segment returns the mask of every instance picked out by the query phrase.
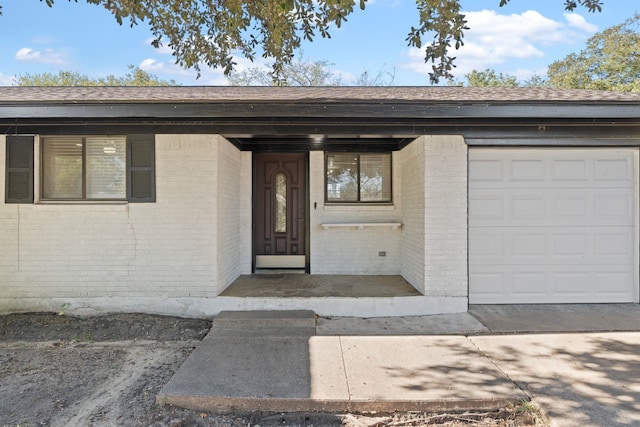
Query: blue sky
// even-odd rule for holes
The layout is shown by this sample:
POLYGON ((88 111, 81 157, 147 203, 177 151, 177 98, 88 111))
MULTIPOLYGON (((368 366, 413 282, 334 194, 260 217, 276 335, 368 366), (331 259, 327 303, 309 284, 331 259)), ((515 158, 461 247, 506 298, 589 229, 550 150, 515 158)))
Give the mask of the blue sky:
MULTIPOLYGON (((155 49, 150 45, 151 33, 144 24, 132 28, 127 24, 120 26, 106 9, 93 5, 57 0, 52 9, 39 0, 0 0, 3 7, 0 22, 0 85, 11 85, 15 75, 69 70, 95 77, 111 74, 122 76, 127 72, 127 65, 133 64, 166 80, 173 80, 184 85, 223 85, 227 83, 221 71, 203 68, 201 79, 196 79, 196 71, 179 69, 167 48, 155 49)), ((562 0, 511 0, 507 6, 499 8, 499 0, 461 0, 470 28, 465 35, 465 45, 457 54, 456 78, 461 79, 473 69, 493 68, 497 71, 514 75, 523 80, 534 74, 544 74, 549 64, 583 48, 586 40, 596 32, 622 22, 640 9, 637 0, 604 0, 604 12, 592 14, 581 8, 572 14, 564 11, 562 0)), ((375 73, 379 70, 395 74, 393 85, 427 85, 429 66, 425 64, 423 52, 406 47, 405 37, 411 26, 418 23, 414 0, 368 0, 365 11, 357 10, 341 28, 332 30, 332 39, 319 39, 303 45, 304 58, 308 60, 326 60, 347 84, 364 71, 375 73)), ((238 68, 267 64, 261 61, 252 64, 238 57, 238 68)))

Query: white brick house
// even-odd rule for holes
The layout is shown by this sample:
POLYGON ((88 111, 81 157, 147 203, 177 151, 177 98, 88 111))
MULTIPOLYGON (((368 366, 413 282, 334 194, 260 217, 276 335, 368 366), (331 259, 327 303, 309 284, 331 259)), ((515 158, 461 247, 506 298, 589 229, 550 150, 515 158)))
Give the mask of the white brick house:
POLYGON ((125 88, 37 88, 1 87, 0 92, 0 182, 0 312, 57 310, 64 305, 71 312, 140 311, 194 316, 211 316, 222 310, 271 309, 311 309, 321 314, 373 316, 461 312, 474 303, 638 302, 638 169, 640 94, 532 89, 410 88, 240 88, 218 87, 125 88), (400 276, 419 292, 412 296, 338 296, 249 298, 221 295, 238 277, 269 268, 298 268, 308 275, 371 275, 400 276))

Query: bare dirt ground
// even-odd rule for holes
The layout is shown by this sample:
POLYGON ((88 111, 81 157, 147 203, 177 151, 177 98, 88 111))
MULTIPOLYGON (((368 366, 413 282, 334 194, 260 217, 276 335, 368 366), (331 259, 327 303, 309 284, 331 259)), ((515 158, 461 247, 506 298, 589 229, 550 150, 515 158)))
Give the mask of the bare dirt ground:
POLYGON ((493 426, 498 427, 535 425, 537 414, 525 405, 495 412, 442 414, 422 413, 371 414, 313 414, 309 413, 279 414, 260 413, 224 415, 188 410, 171 406, 160 406, 155 403, 155 396, 207 333, 211 325, 211 321, 139 314, 122 314, 88 318, 78 318, 51 314, 17 314, 0 316, 0 426, 169 426, 173 427, 200 426, 346 426, 350 427, 399 426, 493 426))

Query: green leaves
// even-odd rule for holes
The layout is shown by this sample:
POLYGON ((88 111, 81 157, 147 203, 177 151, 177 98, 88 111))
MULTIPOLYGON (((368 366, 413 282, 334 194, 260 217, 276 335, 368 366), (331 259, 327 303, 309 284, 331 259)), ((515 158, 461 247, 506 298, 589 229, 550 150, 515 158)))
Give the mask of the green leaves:
POLYGON ((465 16, 461 12, 461 8, 458 0, 416 0, 419 17, 419 27, 412 27, 406 39, 410 47, 422 48, 426 35, 431 35, 432 39, 425 49, 425 62, 432 62, 432 70, 429 74, 432 83, 438 83, 440 78, 453 79, 454 58, 449 54, 452 42, 457 50, 463 45, 464 30, 470 29, 466 26, 465 16))
POLYGON ((586 8, 589 12, 593 13, 602 11, 602 1, 598 0, 580 0, 576 1, 572 0, 565 0, 565 8, 567 11, 571 11, 575 10, 578 6, 578 4, 586 8))
POLYGON ((474 70, 470 73, 465 75, 469 85, 473 87, 518 87, 519 85, 516 77, 509 74, 497 73, 492 69, 486 69, 483 71, 474 70))
MULTIPOLYGON (((86 0, 110 9, 120 24, 127 17, 133 25, 142 20, 148 22, 154 36, 153 46, 168 45, 172 50, 177 64, 185 68, 194 68, 199 74, 201 67, 222 68, 227 75, 233 70, 236 64, 234 57, 240 55, 252 60, 258 55, 274 60, 273 72, 277 77, 283 70, 283 66, 291 62, 295 50, 299 49, 303 40, 312 41, 316 35, 329 38, 331 26, 340 27, 354 10, 355 0, 266 0, 258 1, 236 0, 159 0, 142 2, 138 0, 86 0)), ((364 8, 366 1, 360 0, 360 7, 364 8)))
POLYGON ((591 37, 587 42, 587 47, 578 53, 573 53, 561 60, 550 64, 548 72, 550 84, 554 87, 620 91, 640 91, 640 14, 636 14, 621 24, 607 29, 591 37))
MULTIPOLYGON (((258 54, 273 61, 273 74, 278 81, 286 65, 291 63, 295 51, 299 49, 304 40, 313 41, 316 36, 331 38, 330 30, 343 25, 354 11, 357 0, 112 0, 85 0, 90 3, 107 9, 121 25, 127 20, 131 26, 143 21, 148 23, 154 37, 152 45, 156 47, 166 45, 171 48, 177 64, 185 68, 194 68, 199 74, 202 67, 222 68, 227 75, 233 70, 236 64, 234 57, 241 56, 253 60, 258 54)), ((458 49, 464 45, 464 32, 469 29, 465 17, 461 12, 460 0, 416 0, 418 18, 407 34, 406 41, 408 46, 424 50, 425 62, 433 64, 429 75, 432 83, 438 83, 441 78, 452 79, 455 58, 451 53, 452 49, 458 49)), ((564 0, 565 10, 572 11, 579 7, 584 7, 590 12, 601 12, 603 0, 564 0)), ((359 9, 364 10, 367 0, 358 0, 359 9)), ((501 7, 507 5, 510 0, 498 0, 501 7)), ((55 0, 41 0, 51 7, 55 0)))

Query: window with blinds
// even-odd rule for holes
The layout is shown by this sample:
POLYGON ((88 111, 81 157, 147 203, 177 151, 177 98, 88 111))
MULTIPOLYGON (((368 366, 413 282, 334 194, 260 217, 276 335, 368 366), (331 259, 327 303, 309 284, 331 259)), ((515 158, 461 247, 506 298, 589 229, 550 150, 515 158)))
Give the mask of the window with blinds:
POLYGON ((73 138, 51 138, 43 141, 43 181, 42 190, 43 198, 48 199, 83 199, 83 139, 73 138))
POLYGON ((42 139, 42 199, 47 200, 127 200, 127 145, 125 136, 97 136, 95 137, 46 137, 42 139))
POLYGON ((325 165, 326 189, 325 198, 327 202, 346 203, 392 203, 392 195, 391 153, 325 153, 325 165))

